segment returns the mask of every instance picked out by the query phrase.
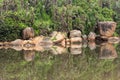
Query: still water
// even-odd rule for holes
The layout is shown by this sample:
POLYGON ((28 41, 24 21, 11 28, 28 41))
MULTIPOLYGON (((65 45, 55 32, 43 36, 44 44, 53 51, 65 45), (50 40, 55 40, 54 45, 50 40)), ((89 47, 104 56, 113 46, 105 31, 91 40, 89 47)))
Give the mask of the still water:
POLYGON ((88 45, 73 45, 70 47, 65 48, 61 46, 54 46, 50 48, 43 48, 43 50, 39 51, 24 50, 18 51, 16 49, 10 48, 1 48, 0 51, 0 80, 119 80, 120 78, 120 45, 118 44, 112 44, 106 43, 97 45, 94 43, 92 43, 88 45))

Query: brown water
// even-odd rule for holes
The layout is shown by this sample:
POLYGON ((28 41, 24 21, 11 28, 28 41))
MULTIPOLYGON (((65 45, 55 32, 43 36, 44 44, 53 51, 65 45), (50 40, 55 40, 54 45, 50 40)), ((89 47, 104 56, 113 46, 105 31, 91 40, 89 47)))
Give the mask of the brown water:
POLYGON ((1 48, 0 51, 0 80, 119 80, 120 78, 120 45, 118 44, 110 44, 106 43, 104 44, 96 45, 93 43, 90 44, 92 45, 89 45, 85 48, 86 45, 73 45, 73 46, 68 48, 64 48, 61 46, 54 46, 50 48, 44 48, 44 50, 40 51, 35 51, 27 50, 17 51, 13 49, 7 48, 9 49, 5 49, 1 48))

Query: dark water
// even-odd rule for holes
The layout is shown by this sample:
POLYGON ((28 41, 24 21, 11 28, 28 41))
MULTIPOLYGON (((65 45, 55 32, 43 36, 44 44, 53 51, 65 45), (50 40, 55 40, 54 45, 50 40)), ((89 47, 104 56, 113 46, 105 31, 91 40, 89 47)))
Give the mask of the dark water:
POLYGON ((33 51, 27 50, 17 51, 13 49, 7 48, 9 49, 5 49, 1 48, 0 51, 0 80, 119 80, 120 78, 120 45, 118 44, 110 44, 106 43, 104 44, 96 45, 93 43, 92 43, 85 48, 86 45, 73 45, 73 46, 68 48, 64 48, 60 46, 53 46, 52 48, 48 49, 48 48, 44 50, 40 51, 33 51))

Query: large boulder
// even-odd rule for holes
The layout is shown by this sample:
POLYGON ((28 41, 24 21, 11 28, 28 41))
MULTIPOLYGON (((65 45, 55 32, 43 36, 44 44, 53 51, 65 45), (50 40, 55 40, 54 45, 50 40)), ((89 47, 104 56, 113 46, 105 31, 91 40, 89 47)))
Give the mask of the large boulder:
POLYGON ((13 46, 22 46, 23 44, 23 40, 19 39, 17 39, 15 40, 10 42, 10 45, 13 46))
POLYGON ((81 37, 81 31, 79 30, 71 30, 70 33, 69 37, 72 38, 77 37, 81 37))
POLYGON ((97 28, 99 32, 100 35, 102 36, 111 37, 115 31, 116 27, 116 22, 108 21, 104 21, 106 22, 98 22, 98 24, 97 28))
POLYGON ((118 37, 111 37, 109 38, 108 39, 108 43, 119 43, 120 42, 120 38, 118 37))
POLYGON ((75 38, 70 38, 70 42, 73 43, 82 42, 82 38, 80 37, 73 37, 75 38))
POLYGON ((52 41, 55 43, 59 43, 66 38, 66 34, 61 32, 54 31, 50 36, 52 41))
POLYGON ((32 27, 28 27, 24 29, 22 33, 23 39, 27 40, 34 37, 35 36, 34 29, 32 27))

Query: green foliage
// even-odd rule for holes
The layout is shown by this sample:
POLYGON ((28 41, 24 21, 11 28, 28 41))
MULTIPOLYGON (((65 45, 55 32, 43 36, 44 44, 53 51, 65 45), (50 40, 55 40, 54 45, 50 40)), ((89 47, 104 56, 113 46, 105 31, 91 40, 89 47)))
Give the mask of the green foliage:
MULTIPOLYGON (((17 26, 18 33, 17 31, 12 34, 16 34, 21 34, 20 32, 26 27, 33 27, 35 30, 36 35, 38 35, 46 33, 46 35, 50 32, 54 30, 65 31, 67 32, 73 29, 78 29, 82 31, 83 33, 88 34, 89 32, 94 30, 94 27, 98 21, 111 21, 119 19, 118 13, 115 13, 114 9, 116 8, 117 3, 115 6, 115 1, 109 1, 101 0, 103 1, 97 0, 51 0, 53 1, 47 0, 19 0, 0 0, 0 21, 1 25, 0 26, 1 28, 4 27, 3 33, 7 29, 9 28, 10 31, 14 29, 11 28, 16 28, 17 26), (103 5, 103 3, 104 3, 108 4, 107 6, 103 5), (102 3, 98 3, 100 2, 104 2, 102 3)), ((6 35, 4 36, 7 40, 8 39, 10 38, 7 36, 11 35, 11 33, 6 33, 6 35)), ((21 36, 20 35, 16 35, 17 37, 14 37, 14 39, 21 36)), ((0 34, 0 35, 4 35, 2 34, 0 34)), ((3 38, 4 40, 3 36, 1 39, 3 38)))

